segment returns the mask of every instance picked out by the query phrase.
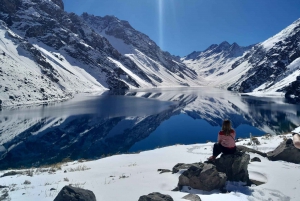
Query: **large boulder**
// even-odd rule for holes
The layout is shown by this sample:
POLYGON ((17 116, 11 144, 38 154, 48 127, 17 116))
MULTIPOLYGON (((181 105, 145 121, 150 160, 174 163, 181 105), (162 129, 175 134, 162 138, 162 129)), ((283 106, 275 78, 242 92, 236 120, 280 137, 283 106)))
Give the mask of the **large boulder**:
POLYGON ((193 164, 185 171, 180 175, 178 185, 179 189, 181 189, 183 185, 184 186, 189 186, 195 189, 210 191, 217 189, 222 189, 225 185, 226 180, 227 178, 225 174, 217 171, 216 167, 212 164, 204 163, 199 163, 197 164, 193 164))
POLYGON ((55 201, 96 201, 96 198, 93 192, 92 191, 83 189, 70 186, 64 186, 60 192, 59 193, 54 200, 55 201))
POLYGON ((141 196, 138 201, 173 201, 172 197, 168 195, 166 195, 156 192, 152 193, 149 193, 151 194, 141 196))
POLYGON ((296 163, 300 163, 300 150, 295 147, 292 139, 288 139, 287 141, 283 142, 273 151, 267 153, 269 161, 270 160, 275 161, 280 160, 288 162, 296 163))
POLYGON ((215 163, 216 167, 217 170, 226 174, 228 182, 229 181, 236 181, 249 182, 248 166, 250 159, 250 155, 242 152, 237 151, 235 154, 230 154, 226 155, 222 154, 220 158, 216 159, 215 163))

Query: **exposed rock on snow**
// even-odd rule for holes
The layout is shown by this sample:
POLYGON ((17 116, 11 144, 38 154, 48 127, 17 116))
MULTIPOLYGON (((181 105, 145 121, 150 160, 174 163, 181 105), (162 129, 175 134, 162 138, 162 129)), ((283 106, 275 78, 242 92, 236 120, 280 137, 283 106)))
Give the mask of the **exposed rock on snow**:
POLYGON ((225 185, 226 180, 227 178, 225 173, 219 172, 217 171, 216 166, 206 163, 197 163, 199 164, 194 164, 189 167, 189 169, 185 171, 179 176, 179 180, 178 185, 180 190, 183 186, 189 186, 195 189, 197 189, 207 191, 211 191, 217 189, 222 189, 225 185))
POLYGON ((250 155, 242 152, 237 152, 234 154, 227 154, 229 155, 222 154, 220 158, 216 159, 215 164, 218 171, 223 172, 226 174, 228 182, 229 181, 239 181, 248 183, 249 181, 248 165, 250 160, 250 155))
POLYGON ((96 198, 93 192, 89 190, 84 189, 70 186, 64 186, 54 200, 55 201, 67 201, 65 200, 72 201, 96 201, 96 198))
POLYGON ((171 196, 162 194, 157 192, 153 192, 155 193, 149 193, 151 194, 141 196, 138 201, 173 201, 173 198, 171 196))
POLYGON ((295 163, 300 163, 300 149, 298 149, 294 146, 293 141, 292 139, 288 139, 287 141, 283 142, 273 151, 267 153, 268 155, 269 160, 275 161, 280 160, 295 163))
POLYGON ((193 201, 201 201, 201 198, 197 195, 193 194, 189 194, 185 196, 182 198, 188 200, 193 201))
POLYGON ((252 158, 250 161, 253 162, 261 162, 261 159, 257 157, 252 158))

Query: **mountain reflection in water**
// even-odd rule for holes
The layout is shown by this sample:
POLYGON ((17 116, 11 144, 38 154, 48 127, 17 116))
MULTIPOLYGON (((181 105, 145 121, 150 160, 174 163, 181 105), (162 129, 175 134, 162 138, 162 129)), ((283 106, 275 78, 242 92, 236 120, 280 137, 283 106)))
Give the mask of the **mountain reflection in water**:
POLYGON ((179 89, 163 89, 141 90, 122 92, 106 92, 99 96, 78 96, 74 99, 66 102, 53 105, 0 111, 0 169, 37 166, 61 161, 66 158, 75 159, 94 159, 113 154, 134 151, 153 149, 159 146, 164 146, 176 144, 183 144, 202 143, 208 140, 215 141, 217 133, 220 129, 223 119, 227 118, 231 120, 238 137, 248 137, 250 132, 257 136, 265 133, 278 134, 288 132, 299 125, 300 106, 287 104, 281 98, 260 98, 246 97, 230 92, 217 89, 199 88, 181 88, 179 89))

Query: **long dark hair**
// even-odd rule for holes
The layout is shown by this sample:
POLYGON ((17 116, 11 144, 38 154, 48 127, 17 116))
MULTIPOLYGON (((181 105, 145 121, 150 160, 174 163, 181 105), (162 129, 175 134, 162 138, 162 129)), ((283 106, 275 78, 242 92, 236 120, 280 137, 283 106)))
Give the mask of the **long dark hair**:
POLYGON ((231 125, 231 121, 227 119, 225 121, 224 119, 222 126, 222 131, 226 134, 224 135, 229 136, 231 133, 233 129, 232 129, 231 125))

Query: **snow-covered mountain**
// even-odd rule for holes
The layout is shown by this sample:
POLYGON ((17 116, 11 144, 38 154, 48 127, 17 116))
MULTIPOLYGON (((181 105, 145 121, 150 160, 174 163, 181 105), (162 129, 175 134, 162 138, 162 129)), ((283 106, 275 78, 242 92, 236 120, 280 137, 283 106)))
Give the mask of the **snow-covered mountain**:
POLYGON ((299 19, 274 36, 263 42, 255 45, 243 48, 234 43, 231 45, 226 42, 224 42, 219 45, 213 45, 203 52, 195 52, 181 59, 185 64, 194 70, 207 81, 207 85, 220 87, 230 90, 246 93, 252 92, 256 94, 266 95, 267 94, 273 94, 277 92, 286 92, 287 86, 290 92, 286 95, 292 99, 299 99, 300 95, 297 91, 297 84, 289 86, 292 82, 297 82, 296 80, 300 73, 300 19, 299 19))
POLYGON ((147 36, 133 29, 128 22, 121 21, 114 17, 107 16, 103 18, 86 15, 80 17, 73 13, 68 13, 63 10, 65 4, 60 0, 2 0, 0 7, 0 59, 1 67, 0 72, 2 77, 0 98, 2 106, 17 104, 58 100, 69 98, 75 93, 111 89, 148 88, 167 86, 199 86, 196 73, 188 68, 169 53, 163 51, 147 36))
POLYGON ((126 21, 120 20, 113 16, 98 17, 84 13, 80 16, 64 11, 63 0, 1 0, 0 9, 0 106, 18 105, 69 99, 76 93, 101 91, 109 89, 128 89, 185 86, 205 86, 218 87, 244 93, 254 93, 262 95, 278 93, 286 93, 287 99, 297 102, 300 96, 296 79, 299 75, 300 57, 299 43, 300 25, 299 19, 278 34, 261 43, 246 47, 242 47, 235 43, 231 44, 225 41, 218 45, 212 45, 204 51, 194 52, 181 59, 161 50, 148 36, 136 30, 126 21))
POLYGON ((250 50, 254 46, 242 47, 236 43, 230 44, 226 41, 225 41, 218 45, 214 44, 203 51, 195 51, 180 60, 189 67, 197 72, 198 76, 206 80, 205 81, 206 85, 218 85, 218 80, 221 76, 226 74, 230 71, 231 67, 236 61, 238 59, 242 57, 245 52, 250 50))

